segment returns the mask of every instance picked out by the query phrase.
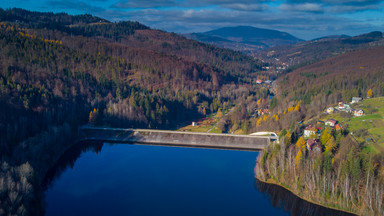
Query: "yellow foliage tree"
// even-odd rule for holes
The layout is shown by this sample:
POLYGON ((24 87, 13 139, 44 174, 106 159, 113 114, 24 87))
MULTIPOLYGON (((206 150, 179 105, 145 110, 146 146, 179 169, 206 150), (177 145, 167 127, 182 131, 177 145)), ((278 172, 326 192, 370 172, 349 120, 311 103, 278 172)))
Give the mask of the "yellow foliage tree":
POLYGON ((289 146, 291 143, 291 134, 292 133, 288 132, 287 133, 285 136, 286 141, 289 146))
POLYGON ((263 121, 266 121, 268 116, 266 114, 265 116, 264 114, 263 121))
POLYGON ((279 117, 280 116, 276 115, 275 120, 277 123, 279 121, 279 117))
POLYGON ((372 89, 369 89, 367 93, 367 97, 370 98, 374 95, 373 94, 372 89))
POLYGON ((296 143, 296 145, 299 149, 301 151, 305 150, 306 146, 306 143, 303 137, 300 137, 296 143))
POLYGON ((295 158, 295 161, 297 167, 300 163, 303 157, 302 152, 303 151, 299 150, 295 158))
POLYGON ((216 114, 216 118, 222 118, 223 116, 223 114, 220 108, 219 108, 216 114))
POLYGON ((321 134, 320 139, 321 143, 324 145, 330 140, 332 136, 329 131, 327 127, 321 134))
POLYGON ((258 126, 261 124, 262 118, 259 118, 256 123, 257 127, 258 126))
POLYGON ((300 102, 294 107, 294 111, 299 111, 300 109, 300 102))
POLYGON ((98 116, 98 109, 94 108, 95 109, 91 111, 89 115, 89 123, 94 124, 95 124, 98 116))
POLYGON ((258 99, 257 102, 258 107, 261 103, 261 99, 258 99))
POLYGON ((336 144, 335 139, 331 136, 329 140, 325 143, 325 152, 331 152, 336 149, 336 144))
POLYGON ((202 111, 203 115, 206 115, 206 110, 204 106, 202 111))

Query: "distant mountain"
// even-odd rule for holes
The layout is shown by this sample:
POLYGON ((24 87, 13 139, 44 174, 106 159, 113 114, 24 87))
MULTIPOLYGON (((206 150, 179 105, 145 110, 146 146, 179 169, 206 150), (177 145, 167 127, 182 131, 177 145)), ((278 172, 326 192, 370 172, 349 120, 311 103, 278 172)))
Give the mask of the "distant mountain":
POLYGON ((248 26, 238 26, 236 27, 226 27, 202 33, 197 33, 185 34, 186 37, 197 40, 207 43, 214 44, 221 47, 244 51, 252 52, 258 50, 285 44, 293 44, 304 41, 288 33, 275 30, 265 29, 248 26))
POLYGON ((341 35, 332 35, 316 38, 311 40, 314 41, 327 40, 342 39, 346 38, 350 38, 351 36, 343 34, 341 35))
POLYGON ((382 32, 375 31, 373 32, 352 37, 348 37, 343 35, 337 36, 331 36, 325 37, 290 45, 283 45, 278 47, 274 47, 264 50, 258 52, 255 56, 263 61, 275 63, 285 63, 292 66, 295 65, 302 65, 318 61, 327 58, 336 56, 353 51, 364 49, 369 47, 384 46, 384 36, 382 32))

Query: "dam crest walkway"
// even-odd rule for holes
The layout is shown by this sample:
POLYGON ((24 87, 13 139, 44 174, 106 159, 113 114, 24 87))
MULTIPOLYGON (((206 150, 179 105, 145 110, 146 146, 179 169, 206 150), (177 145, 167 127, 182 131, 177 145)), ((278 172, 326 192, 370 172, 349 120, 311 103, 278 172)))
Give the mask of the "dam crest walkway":
POLYGON ((227 149, 238 150, 259 151, 263 149, 277 138, 274 136, 242 135, 227 134, 207 133, 188 132, 164 130, 138 129, 110 128, 86 126, 79 127, 80 140, 87 141, 120 142, 120 143, 146 144, 155 145, 189 147, 204 148, 227 149))

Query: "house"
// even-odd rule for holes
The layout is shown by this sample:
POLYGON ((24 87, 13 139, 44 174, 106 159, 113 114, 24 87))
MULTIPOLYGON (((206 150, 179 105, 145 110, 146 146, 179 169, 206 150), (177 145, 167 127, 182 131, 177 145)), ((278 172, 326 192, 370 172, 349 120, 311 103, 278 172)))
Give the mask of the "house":
POLYGON ((263 115, 264 114, 269 114, 269 109, 265 108, 262 110, 263 115))
POLYGON ((345 104, 346 107, 345 110, 347 113, 351 113, 355 110, 353 109, 349 106, 349 105, 345 104))
POLYGON ((315 139, 308 139, 306 143, 306 144, 308 151, 317 151, 321 152, 321 146, 319 141, 315 139))
POLYGON ((256 80, 257 85, 258 84, 262 84, 263 81, 258 79, 259 80, 256 80))
POLYGON ((264 115, 269 114, 269 109, 267 108, 261 109, 261 107, 258 111, 257 109, 258 116, 260 116, 264 115))
POLYGON ((315 136, 317 132, 317 129, 312 125, 307 126, 304 130, 304 137, 308 138, 309 137, 315 136))
POLYGON ((340 124, 336 124, 335 127, 336 130, 340 130, 343 129, 342 125, 340 124))
POLYGON ((332 114, 334 112, 334 108, 332 107, 328 107, 330 108, 327 108, 326 112, 329 114, 332 114))
POLYGON ((352 101, 351 102, 352 104, 357 103, 363 100, 362 99, 361 97, 352 97, 352 101))
POLYGON ((196 122, 192 122, 192 126, 194 127, 198 125, 197 124, 196 122))
POLYGON ((336 125, 337 121, 334 119, 329 119, 325 121, 325 125, 327 125, 333 127, 336 125))
POLYGON ((339 102, 338 107, 340 110, 343 110, 345 107, 343 102, 339 102))
POLYGON ((267 84, 271 84, 273 82, 269 80, 268 80, 264 82, 267 84))
POLYGON ((354 116, 363 116, 364 115, 364 111, 360 109, 356 109, 354 112, 354 116))

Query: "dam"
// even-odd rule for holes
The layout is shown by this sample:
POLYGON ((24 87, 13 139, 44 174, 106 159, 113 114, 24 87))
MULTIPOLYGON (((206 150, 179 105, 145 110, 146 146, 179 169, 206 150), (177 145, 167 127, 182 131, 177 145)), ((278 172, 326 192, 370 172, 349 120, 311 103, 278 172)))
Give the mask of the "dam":
POLYGON ((83 126, 79 128, 79 135, 80 141, 99 141, 108 142, 129 143, 136 144, 159 145, 168 146, 189 147, 202 148, 225 149, 238 150, 259 151, 265 148, 271 141, 271 137, 267 136, 244 135, 222 134, 206 133, 186 132, 162 130, 138 129, 108 128, 87 126, 83 126))

